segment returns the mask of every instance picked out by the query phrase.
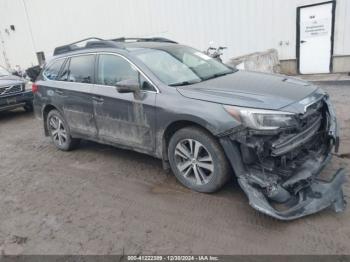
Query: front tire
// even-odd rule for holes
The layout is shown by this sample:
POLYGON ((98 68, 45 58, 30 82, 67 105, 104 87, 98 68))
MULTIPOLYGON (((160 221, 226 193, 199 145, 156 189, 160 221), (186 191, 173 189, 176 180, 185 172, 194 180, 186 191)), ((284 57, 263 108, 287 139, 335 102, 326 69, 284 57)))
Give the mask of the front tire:
POLYGON ((59 111, 55 110, 51 110, 48 114, 46 121, 47 129, 51 138, 53 142, 57 148, 63 151, 69 151, 73 149, 79 144, 79 140, 75 139, 72 138, 70 132, 69 127, 64 118, 60 113, 59 111))
POLYGON ((186 127, 176 132, 170 140, 168 148, 168 155, 171 168, 178 180, 185 186, 191 189, 199 192, 210 193, 217 191, 219 189, 228 181, 230 173, 230 167, 222 148, 217 141, 211 134, 200 128, 194 127, 186 127))

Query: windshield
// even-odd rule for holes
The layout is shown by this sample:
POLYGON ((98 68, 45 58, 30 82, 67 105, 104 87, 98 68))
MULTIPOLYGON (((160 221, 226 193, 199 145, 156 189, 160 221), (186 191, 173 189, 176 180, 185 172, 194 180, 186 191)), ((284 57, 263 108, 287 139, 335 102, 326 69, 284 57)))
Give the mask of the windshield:
POLYGON ((9 74, 9 72, 7 70, 0 66, 0 76, 8 76, 9 74))
POLYGON ((232 69, 212 58, 192 48, 181 46, 172 47, 167 47, 160 49, 148 49, 136 54, 135 55, 165 84, 172 86, 178 86, 192 84, 228 74, 233 72, 232 69))

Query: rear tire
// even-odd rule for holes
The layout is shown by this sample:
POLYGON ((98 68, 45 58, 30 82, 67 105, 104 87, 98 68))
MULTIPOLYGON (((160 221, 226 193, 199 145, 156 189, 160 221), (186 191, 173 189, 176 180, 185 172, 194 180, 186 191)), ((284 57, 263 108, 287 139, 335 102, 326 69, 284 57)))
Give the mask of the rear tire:
POLYGON ((171 137, 168 148, 168 155, 171 168, 178 180, 185 186, 191 189, 199 192, 210 193, 217 191, 227 182, 230 176, 230 167, 222 148, 214 137, 209 132, 197 127, 186 127, 178 131, 171 137))
POLYGON ((55 110, 51 110, 48 114, 46 121, 46 123, 47 129, 51 138, 53 142, 57 148, 63 151, 69 151, 75 148, 76 148, 80 141, 79 139, 75 139, 71 137, 71 133, 70 132, 69 127, 63 116, 61 115, 59 111, 55 110))

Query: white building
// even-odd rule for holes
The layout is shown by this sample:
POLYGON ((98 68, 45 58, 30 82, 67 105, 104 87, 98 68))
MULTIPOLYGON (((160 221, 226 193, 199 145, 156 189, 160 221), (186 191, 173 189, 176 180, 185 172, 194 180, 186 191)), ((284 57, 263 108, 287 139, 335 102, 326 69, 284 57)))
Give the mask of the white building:
POLYGON ((99 0, 0 0, 0 64, 13 68, 18 65, 24 68, 37 64, 42 51, 46 58, 52 55, 53 49, 57 46, 92 36, 107 38, 114 38, 124 36, 135 37, 162 36, 204 50, 212 40, 216 45, 227 46, 224 59, 273 48, 278 49, 283 71, 287 73, 295 73, 299 70, 303 73, 350 72, 350 0, 340 0, 329 2, 323 2, 319 0, 99 0))

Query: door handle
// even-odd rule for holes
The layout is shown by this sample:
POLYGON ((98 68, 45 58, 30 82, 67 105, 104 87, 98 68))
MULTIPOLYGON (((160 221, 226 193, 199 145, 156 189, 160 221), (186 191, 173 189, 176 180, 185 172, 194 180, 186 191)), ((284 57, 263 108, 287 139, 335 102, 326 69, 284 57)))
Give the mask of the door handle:
POLYGON ((104 101, 105 100, 101 97, 93 96, 92 98, 95 102, 99 103, 103 103, 104 101))
POLYGON ((302 40, 299 42, 302 44, 307 42, 308 41, 302 40))
POLYGON ((55 90, 55 93, 62 96, 63 94, 64 96, 64 92, 60 90, 55 90))

